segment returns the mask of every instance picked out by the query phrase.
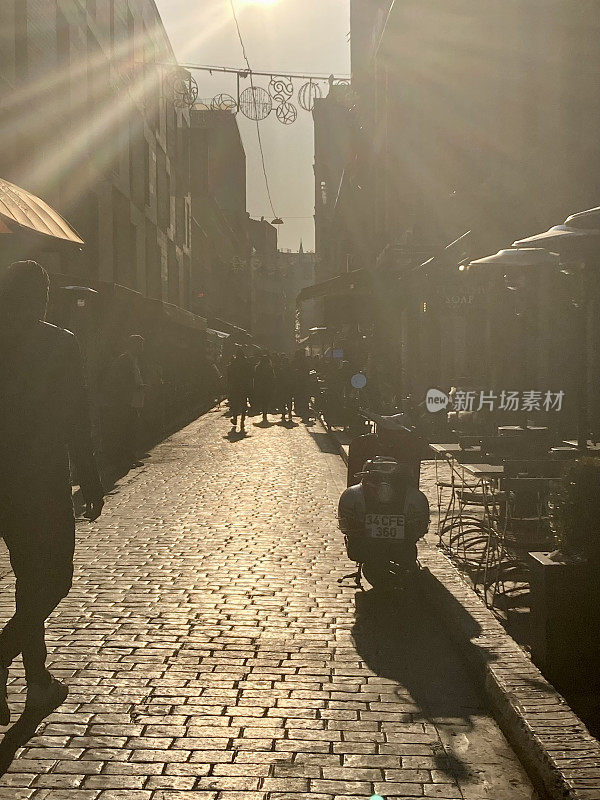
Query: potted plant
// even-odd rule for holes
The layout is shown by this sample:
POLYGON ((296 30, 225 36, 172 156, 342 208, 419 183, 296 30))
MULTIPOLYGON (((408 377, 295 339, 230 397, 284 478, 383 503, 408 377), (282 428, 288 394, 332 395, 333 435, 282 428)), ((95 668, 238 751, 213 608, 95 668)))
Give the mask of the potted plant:
POLYGON ((530 553, 531 625, 532 658, 548 678, 560 688, 589 682, 589 676, 598 674, 600 669, 600 584, 599 580, 600 554, 600 458, 583 457, 571 464, 551 495, 550 504, 551 522, 558 548, 554 553, 530 553))
POLYGON ((574 462, 569 468, 553 493, 550 504, 552 524, 561 553, 571 560, 585 559, 590 565, 600 565, 600 458, 583 457, 574 462))

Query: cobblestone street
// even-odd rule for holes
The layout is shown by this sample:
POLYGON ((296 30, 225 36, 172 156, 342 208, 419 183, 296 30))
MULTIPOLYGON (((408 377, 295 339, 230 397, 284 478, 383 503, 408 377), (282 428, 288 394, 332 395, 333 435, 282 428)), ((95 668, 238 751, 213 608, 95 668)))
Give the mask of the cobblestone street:
MULTIPOLYGON (((335 521, 337 500, 344 485, 345 467, 321 427, 262 427, 249 420, 247 438, 228 440, 229 420, 215 410, 157 447, 141 467, 122 480, 107 499, 105 512, 97 523, 79 522, 75 588, 48 622, 49 666, 71 686, 68 701, 41 726, 0 780, 0 800, 359 800, 379 794, 388 799, 419 797, 474 800, 527 800, 534 792, 521 767, 472 684, 457 652, 416 600, 390 615, 369 593, 357 593, 351 581, 338 585, 338 578, 351 571, 335 521)), ((25 698, 20 660, 9 690, 15 720, 25 698)), ((1 579, 3 619, 12 612, 12 578, 1 579)))

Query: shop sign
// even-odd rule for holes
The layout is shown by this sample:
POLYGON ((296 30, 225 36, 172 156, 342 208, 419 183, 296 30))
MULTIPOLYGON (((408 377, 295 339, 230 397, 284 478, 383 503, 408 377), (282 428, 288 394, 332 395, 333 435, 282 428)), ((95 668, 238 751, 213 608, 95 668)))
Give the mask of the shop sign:
POLYGON ((438 309, 455 312, 460 312, 475 307, 480 299, 485 290, 481 287, 475 287, 467 289, 463 286, 459 287, 438 287, 432 303, 427 303, 426 307, 435 305, 438 309))

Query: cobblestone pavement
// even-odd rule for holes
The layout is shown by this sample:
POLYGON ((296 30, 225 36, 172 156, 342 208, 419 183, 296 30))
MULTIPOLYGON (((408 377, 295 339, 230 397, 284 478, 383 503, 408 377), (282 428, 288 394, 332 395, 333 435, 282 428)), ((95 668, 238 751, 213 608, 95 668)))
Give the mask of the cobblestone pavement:
MULTIPOLYGON (((51 669, 70 684, 70 698, 20 751, 0 783, 0 800, 361 800, 378 792, 386 798, 529 799, 533 791, 517 760, 471 684, 451 644, 415 600, 393 611, 336 580, 350 569, 336 525, 335 510, 345 471, 326 435, 315 428, 259 427, 249 422, 247 439, 228 441, 229 422, 214 411, 157 447, 144 466, 117 485, 98 524, 79 523, 75 588, 48 624, 51 669)), ((9 695, 15 712, 23 708, 23 680, 18 668, 9 695)), ((9 613, 11 582, 1 580, 3 618, 9 613)))

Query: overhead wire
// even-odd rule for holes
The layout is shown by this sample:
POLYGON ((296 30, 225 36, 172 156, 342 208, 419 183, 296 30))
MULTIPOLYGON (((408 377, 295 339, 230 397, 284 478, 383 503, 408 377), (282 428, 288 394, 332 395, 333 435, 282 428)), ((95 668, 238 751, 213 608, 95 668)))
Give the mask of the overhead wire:
MULTIPOLYGON (((234 0, 229 0, 233 17, 241 47, 243 56, 247 66, 251 85, 253 102, 255 102, 255 89, 253 79, 253 74, 242 35, 237 14, 235 9, 234 0)), ((259 121, 255 120, 260 153, 263 173, 265 181, 266 190, 271 210, 275 219, 279 219, 275 211, 271 193, 265 159, 261 133, 260 128, 259 121)))
MULTIPOLYGON (((247 73, 260 77, 271 77, 275 75, 285 77, 291 79, 300 79, 311 80, 315 82, 342 81, 349 81, 351 76, 344 74, 335 74, 325 75, 317 73, 303 72, 292 72, 280 69, 265 70, 261 71, 257 70, 250 70, 238 67, 231 67, 211 65, 204 65, 189 63, 179 63, 176 65, 186 70, 197 71, 223 73, 238 75, 247 73)), ((157 66, 175 66, 175 64, 157 64, 157 66)))

